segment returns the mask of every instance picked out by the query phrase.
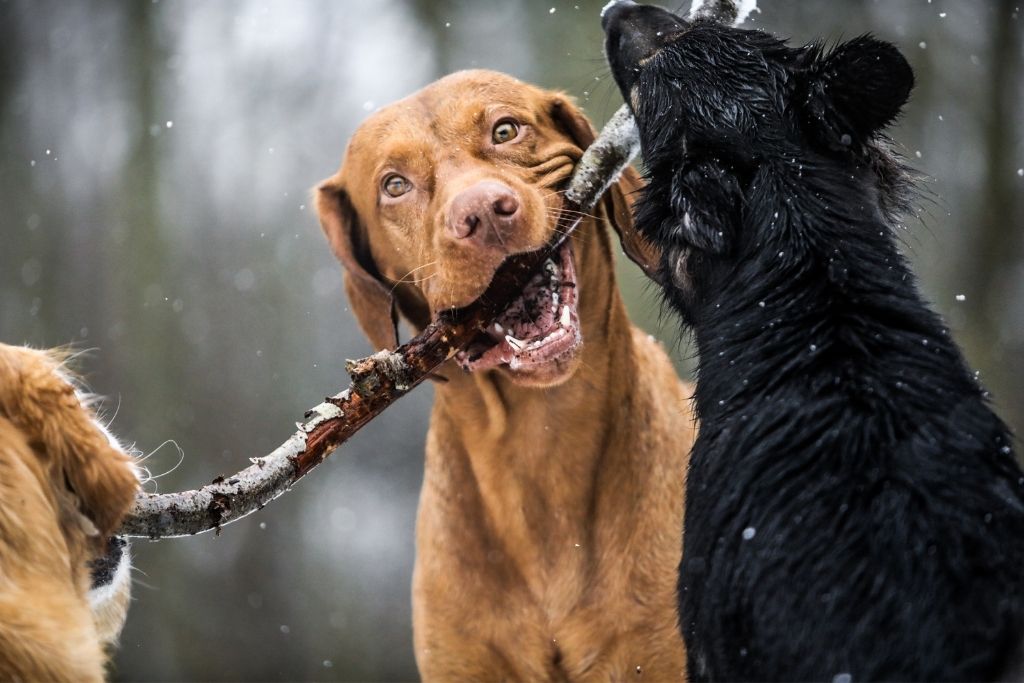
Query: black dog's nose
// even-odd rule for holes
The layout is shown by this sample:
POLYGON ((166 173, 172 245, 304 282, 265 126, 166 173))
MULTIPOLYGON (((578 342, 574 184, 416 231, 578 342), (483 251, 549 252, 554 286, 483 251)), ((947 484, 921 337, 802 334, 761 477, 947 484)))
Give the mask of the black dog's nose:
POLYGON ((685 29, 686 24, 682 19, 657 6, 637 4, 631 0, 619 0, 605 6, 601 18, 602 27, 606 34, 606 54, 617 79, 631 71, 635 71, 642 62, 651 56, 672 37, 685 29))
POLYGON ((601 25, 603 30, 607 31, 609 23, 613 21, 613 17, 627 8, 637 4, 632 0, 612 0, 601 10, 601 25))

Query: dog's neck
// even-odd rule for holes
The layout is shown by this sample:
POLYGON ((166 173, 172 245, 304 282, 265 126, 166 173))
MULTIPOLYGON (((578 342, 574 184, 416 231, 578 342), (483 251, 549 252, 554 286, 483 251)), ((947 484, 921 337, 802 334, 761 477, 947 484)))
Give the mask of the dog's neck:
MULTIPOLYGON (((609 453, 617 447, 614 432, 628 430, 621 407, 630 405, 638 369, 629 320, 614 280, 614 263, 608 235, 594 224, 582 227, 576 243, 583 341, 582 362, 569 379, 555 387, 539 388, 518 385, 501 370, 467 374, 452 365, 445 371, 451 381, 437 386, 426 472, 427 481, 444 481, 446 490, 458 491, 460 500, 451 504, 465 506, 467 518, 482 515, 490 524, 485 534, 496 538, 499 546, 537 554, 534 566, 543 566, 557 555, 544 559, 553 543, 570 550, 585 546, 596 508, 595 491, 608 489, 601 477, 622 477, 627 483, 644 477, 630 477, 628 467, 643 468, 649 464, 631 461, 629 453, 609 453)), ((618 487, 624 499, 640 495, 625 485, 618 487)))
MULTIPOLYGON (((604 406, 604 400, 593 400, 595 396, 614 398, 629 390, 629 386, 617 387, 609 396, 609 382, 633 360, 629 331, 630 324, 614 280, 614 263, 608 235, 591 221, 579 228, 574 246, 580 289, 579 310, 583 340, 582 361, 576 371, 563 383, 549 387, 535 387, 519 383, 505 370, 465 373, 450 363, 443 373, 450 381, 437 386, 438 408, 448 412, 467 432, 467 440, 477 443, 497 445, 504 442, 528 440, 523 430, 538 434, 557 428, 567 416, 579 416, 583 406, 604 406), (533 411, 533 405, 541 409, 534 423, 523 424, 523 413, 533 411)), ((605 421, 599 412, 593 416, 596 425, 605 421)))
MULTIPOLYGON (((844 383, 846 393, 868 401, 883 398, 876 392, 892 390, 886 374, 897 356, 903 368, 946 365, 947 380, 958 381, 963 374, 961 357, 940 319, 927 308, 916 288, 912 272, 897 247, 894 233, 879 207, 877 193, 871 183, 851 181, 851 171, 826 164, 816 168, 810 159, 795 167, 788 162, 760 173, 748 192, 736 255, 715 266, 703 284, 694 331, 702 365, 696 396, 699 415, 703 420, 722 412, 742 412, 747 404, 763 402, 767 396, 785 397, 787 382, 807 385, 818 372, 829 372, 828 382, 844 383), (824 361, 837 355, 844 358, 849 377, 835 377, 835 363, 824 361)), ((927 377, 907 378, 908 383, 928 382, 927 377)))

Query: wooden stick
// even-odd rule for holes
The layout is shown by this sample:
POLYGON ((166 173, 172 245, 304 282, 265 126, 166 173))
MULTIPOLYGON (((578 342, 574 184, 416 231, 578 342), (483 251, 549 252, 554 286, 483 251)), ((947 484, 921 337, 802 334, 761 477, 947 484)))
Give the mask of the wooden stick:
POLYGON ((636 128, 625 106, 612 117, 604 131, 578 162, 566 193, 566 202, 559 220, 558 239, 541 250, 511 257, 500 266, 484 296, 467 308, 442 313, 419 334, 392 352, 384 351, 346 364, 352 381, 350 387, 308 411, 297 432, 269 455, 252 459, 253 465, 230 477, 221 477, 198 490, 161 494, 141 493, 120 530, 121 535, 157 538, 191 535, 219 528, 265 506, 323 461, 330 453, 391 404, 417 386, 439 366, 476 337, 519 296, 527 283, 579 223, 581 214, 589 213, 638 150, 636 128))

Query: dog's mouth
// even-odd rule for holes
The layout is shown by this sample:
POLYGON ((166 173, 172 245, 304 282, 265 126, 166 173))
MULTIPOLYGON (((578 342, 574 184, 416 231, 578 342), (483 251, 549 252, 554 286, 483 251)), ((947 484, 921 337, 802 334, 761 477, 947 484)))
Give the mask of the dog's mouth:
POLYGON ((571 240, 566 239, 556 254, 545 262, 543 269, 524 287, 523 292, 493 323, 464 349, 456 354, 455 361, 466 371, 486 370, 504 366, 515 372, 530 372, 573 357, 582 343, 578 311, 577 279, 571 240))

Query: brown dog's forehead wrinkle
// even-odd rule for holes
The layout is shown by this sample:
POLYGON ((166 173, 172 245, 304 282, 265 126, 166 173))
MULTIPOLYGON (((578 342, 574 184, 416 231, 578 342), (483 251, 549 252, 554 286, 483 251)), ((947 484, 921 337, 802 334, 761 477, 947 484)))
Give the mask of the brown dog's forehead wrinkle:
POLYGON ((348 178, 354 183, 361 184, 370 169, 362 158, 384 159, 381 148, 394 141, 410 158, 424 159, 432 153, 443 150, 451 160, 467 153, 479 157, 487 130, 483 130, 492 118, 505 112, 523 122, 533 124, 546 117, 545 111, 550 93, 499 72, 484 70, 470 70, 457 72, 435 82, 399 101, 382 108, 366 119, 352 136, 343 168, 358 166, 359 177, 348 178))
POLYGON ((365 121, 353 135, 349 143, 342 166, 341 177, 354 203, 366 208, 365 200, 372 197, 374 207, 379 196, 379 185, 386 171, 393 171, 410 177, 419 188, 429 190, 433 182, 431 170, 435 165, 439 141, 432 132, 428 115, 415 103, 403 101, 379 111, 365 121))
POLYGON ((469 70, 454 73, 428 86, 412 97, 419 97, 437 131, 450 141, 465 136, 467 130, 474 126, 482 126, 496 111, 505 111, 533 123, 535 109, 548 101, 548 93, 536 87, 499 72, 484 70, 469 70))

